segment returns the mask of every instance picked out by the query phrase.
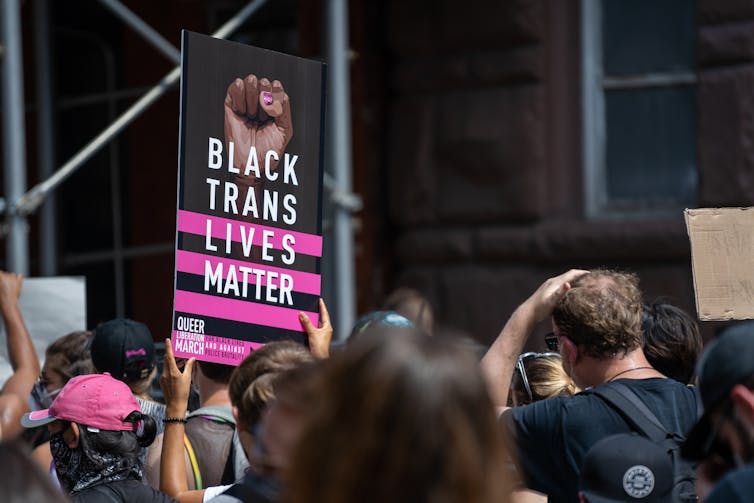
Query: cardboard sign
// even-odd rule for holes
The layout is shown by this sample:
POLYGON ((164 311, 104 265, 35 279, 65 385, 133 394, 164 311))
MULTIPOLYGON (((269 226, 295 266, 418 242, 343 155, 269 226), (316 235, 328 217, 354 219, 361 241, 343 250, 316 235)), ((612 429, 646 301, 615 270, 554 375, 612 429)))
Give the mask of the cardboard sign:
MULTIPOLYGON (((47 346, 60 337, 74 331, 86 330, 86 283, 84 277, 47 277, 43 278, 24 278, 19 305, 26 327, 30 334, 40 362, 44 362, 44 356, 47 346)), ((0 357, 0 383, 4 383, 12 373, 12 369, 8 357, 4 323, 0 323, 0 357)))
POLYGON ((712 208, 710 209, 687 209, 684 214, 691 243, 692 263, 697 310, 700 320, 754 319, 754 208, 712 208))
POLYGON ((304 341, 304 333, 298 317, 303 310, 317 325, 322 245, 321 208, 325 75, 324 64, 184 31, 182 41, 181 109, 174 303, 172 338, 175 355, 236 366, 252 350, 269 341, 284 339, 304 341))

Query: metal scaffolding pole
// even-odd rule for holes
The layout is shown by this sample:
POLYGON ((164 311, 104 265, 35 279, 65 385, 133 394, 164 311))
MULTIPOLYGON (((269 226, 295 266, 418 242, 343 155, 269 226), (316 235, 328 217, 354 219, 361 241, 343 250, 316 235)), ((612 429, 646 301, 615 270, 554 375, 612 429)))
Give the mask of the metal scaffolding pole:
MULTIPOLYGON (((36 185, 21 198, 18 205, 18 211, 22 216, 34 212, 47 195, 69 177, 82 165, 137 118, 178 81, 180 76, 180 67, 176 67, 105 129, 78 152, 48 179, 36 185)), ((267 0, 254 0, 248 4, 211 36, 218 38, 225 38, 242 25, 245 20, 265 4, 267 0)))
POLYGON ((2 90, 5 200, 8 206, 7 220, 8 232, 8 239, 6 243, 6 269, 26 275, 29 273, 27 224, 25 216, 17 212, 17 204, 23 195, 26 188, 25 125, 24 110, 23 70, 20 9, 19 0, 2 0, 2 37, 4 52, 2 59, 2 90))
MULTIPOLYGON (((331 129, 328 145, 333 162, 335 185, 340 193, 350 194, 352 189, 351 172, 352 158, 351 149, 350 85, 348 31, 348 13, 346 0, 329 0, 327 9, 328 15, 328 46, 330 119, 331 129)), ((350 211, 348 207, 336 203, 334 233, 335 246, 336 332, 340 340, 350 332, 355 320, 356 304, 354 238, 350 211)))
MULTIPOLYGON (((52 65, 50 35, 50 0, 34 0, 34 42, 36 74, 37 116, 38 154, 39 155, 38 172, 40 181, 48 178, 55 170, 55 105, 53 97, 53 80, 55 73, 52 65)), ((39 244, 40 242, 40 276, 55 276, 57 272, 57 223, 54 194, 51 194, 40 210, 39 244)))
POLYGON ((146 39, 157 49, 161 52, 174 63, 180 64, 181 56, 180 51, 175 47, 154 29, 124 5, 116 0, 100 0, 101 3, 108 8, 123 21, 146 39))

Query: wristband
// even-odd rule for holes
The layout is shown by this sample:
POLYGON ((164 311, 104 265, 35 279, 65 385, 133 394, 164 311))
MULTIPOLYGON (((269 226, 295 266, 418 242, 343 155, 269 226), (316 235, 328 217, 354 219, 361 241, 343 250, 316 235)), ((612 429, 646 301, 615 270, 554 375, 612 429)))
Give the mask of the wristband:
POLYGON ((164 423, 187 423, 187 419, 179 417, 166 417, 162 419, 163 424, 164 423))

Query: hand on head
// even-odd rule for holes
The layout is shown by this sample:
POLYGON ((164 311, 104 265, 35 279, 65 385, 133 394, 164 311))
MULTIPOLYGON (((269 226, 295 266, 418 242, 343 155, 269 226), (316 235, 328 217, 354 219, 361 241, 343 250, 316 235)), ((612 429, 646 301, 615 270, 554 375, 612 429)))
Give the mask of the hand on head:
POLYGON ((560 275, 547 280, 531 295, 527 301, 531 308, 535 321, 542 321, 552 314, 553 310, 557 304, 571 287, 571 282, 584 275, 590 272, 586 270, 572 269, 560 275))

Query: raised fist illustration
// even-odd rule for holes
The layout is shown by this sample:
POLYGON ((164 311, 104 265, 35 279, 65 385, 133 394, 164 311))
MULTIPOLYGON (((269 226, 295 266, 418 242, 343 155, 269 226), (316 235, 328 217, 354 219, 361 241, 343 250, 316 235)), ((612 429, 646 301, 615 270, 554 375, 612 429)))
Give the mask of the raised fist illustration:
MULTIPOLYGON (((228 87, 224 104, 225 115, 224 126, 226 142, 232 141, 234 145, 233 165, 242 173, 236 176, 236 180, 248 185, 254 184, 257 180, 252 173, 247 178, 243 175, 251 146, 256 148, 260 172, 263 172, 266 154, 270 150, 275 151, 278 159, 283 159, 283 153, 293 134, 289 97, 285 92, 282 84, 277 79, 271 82, 266 78, 259 79, 252 73, 243 79, 237 78, 228 87)), ((271 159, 270 170, 276 169, 279 161, 271 159)))

